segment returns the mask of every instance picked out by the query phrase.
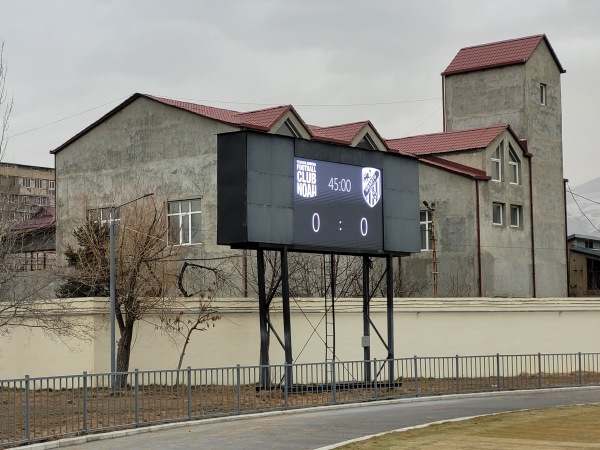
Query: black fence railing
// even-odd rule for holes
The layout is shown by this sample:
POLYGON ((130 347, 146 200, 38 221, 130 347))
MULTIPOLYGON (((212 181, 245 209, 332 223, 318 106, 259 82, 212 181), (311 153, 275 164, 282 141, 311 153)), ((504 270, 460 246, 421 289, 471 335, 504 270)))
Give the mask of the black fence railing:
POLYGON ((600 385, 600 353, 572 353, 567 354, 490 355, 484 356, 418 357, 389 360, 358 361, 281 365, 146 371, 92 374, 0 380, 0 447, 8 447, 98 432, 173 422, 275 410, 406 397, 507 390, 600 385))

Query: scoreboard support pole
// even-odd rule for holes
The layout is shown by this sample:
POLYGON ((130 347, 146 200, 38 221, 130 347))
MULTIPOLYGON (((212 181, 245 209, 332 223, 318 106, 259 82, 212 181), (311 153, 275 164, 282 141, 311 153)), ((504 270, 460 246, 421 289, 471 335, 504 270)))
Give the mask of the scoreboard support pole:
POLYGON ((286 370, 285 382, 286 384, 286 390, 290 390, 293 384, 292 373, 292 366, 293 362, 292 353, 291 324, 290 298, 289 287, 289 279, 288 252, 287 247, 283 247, 281 251, 281 266, 282 288, 283 315, 284 329, 284 347, 286 370))
POLYGON ((257 253, 258 294, 259 305, 260 339, 260 382, 263 389, 270 389, 270 371, 268 367, 270 363, 269 354, 270 340, 268 319, 269 321, 269 306, 267 303, 265 283, 265 267, 264 250, 258 248, 257 253))
POLYGON ((386 305, 387 315, 387 329, 388 363, 388 368, 389 382, 393 383, 395 378, 394 369, 394 324, 393 305, 394 293, 393 270, 393 259, 392 255, 386 255, 387 287, 387 301, 386 305))
POLYGON ((370 261, 368 256, 363 256, 363 261, 362 265, 363 273, 363 340, 364 366, 364 372, 365 382, 368 383, 371 381, 371 369, 370 334, 370 289, 369 285, 370 261))

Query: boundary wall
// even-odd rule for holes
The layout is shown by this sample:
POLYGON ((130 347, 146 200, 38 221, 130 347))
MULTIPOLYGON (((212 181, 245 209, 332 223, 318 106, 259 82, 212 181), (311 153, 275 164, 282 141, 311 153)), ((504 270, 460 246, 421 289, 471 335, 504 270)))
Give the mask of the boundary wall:
MULTIPOLYGON (((494 299, 490 298, 426 299, 395 299, 394 311, 395 359, 416 356, 465 356, 474 355, 600 352, 600 298, 494 299)), ((89 332, 86 338, 63 340, 48 336, 40 329, 15 328, 9 336, 0 336, 0 379, 75 374, 109 372, 110 364, 108 298, 74 300, 70 316, 88 326, 89 332)), ((260 344, 258 306, 256 298, 217 299, 211 304, 223 317, 206 331, 194 333, 186 352, 182 367, 200 368, 258 364, 260 344)), ((324 299, 292 299, 292 346, 294 362, 301 363, 326 361, 324 299)), ((151 315, 146 321, 137 323, 129 370, 153 370, 176 369, 179 358, 182 340, 175 341, 160 330, 160 318, 151 315)), ((362 299, 343 299, 335 302, 336 356, 341 361, 361 360, 363 356, 361 341, 363 327, 362 299)), ((385 299, 373 299, 371 303, 371 319, 382 336, 387 337, 385 299)), ((276 333, 283 338, 283 318, 280 301, 275 299, 270 315, 276 333)), ((387 352, 375 331, 371 330, 371 357, 380 360, 386 358, 387 352)), ((284 360, 283 351, 273 331, 271 337, 270 364, 281 364, 284 360)), ((190 300, 187 311, 190 315, 195 303, 190 300)))

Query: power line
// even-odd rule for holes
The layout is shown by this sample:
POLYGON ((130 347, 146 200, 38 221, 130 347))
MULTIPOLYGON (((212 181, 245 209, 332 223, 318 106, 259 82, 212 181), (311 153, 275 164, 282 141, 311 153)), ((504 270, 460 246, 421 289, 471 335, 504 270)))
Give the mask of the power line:
POLYGON ((600 230, 597 226, 593 224, 591 220, 585 213, 577 201, 575 197, 576 196, 578 196, 597 204, 600 204, 600 203, 582 196, 573 193, 570 187, 567 182, 567 189, 570 194, 571 194, 574 201, 578 208, 581 213, 594 229, 600 232, 600 230))
MULTIPOLYGON (((440 100, 441 96, 434 98, 430 98, 384 102, 362 103, 334 104, 296 104, 293 106, 302 107, 348 107, 371 106, 377 106, 403 104, 424 102, 436 100, 440 100)), ((127 98, 127 95, 103 104, 90 108, 86 110, 28 130, 9 136, 10 139, 25 134, 53 125, 103 107, 127 98)), ((224 104, 252 105, 259 106, 275 106, 281 103, 238 102, 240 101, 226 101, 206 99, 198 99, 179 97, 167 97, 172 99, 198 102, 224 104)), ((427 121, 431 116, 424 120, 427 121)), ((417 126, 418 128, 422 123, 417 126)))
MULTIPOLYGON (((383 102, 352 103, 324 104, 320 103, 314 104, 293 103, 294 106, 303 107, 346 107, 369 106, 394 105, 397 104, 416 103, 437 100, 441 100, 441 97, 437 97, 433 98, 429 98, 383 102)), ((204 99, 199 99, 179 97, 168 97, 170 98, 178 100, 224 104, 254 105, 259 106, 275 106, 283 104, 281 103, 269 103, 249 102, 227 101, 204 99)))
POLYGON ((10 136, 8 137, 11 138, 26 134, 55 124, 86 113, 103 107, 121 100, 122 100, 128 97, 124 96, 119 98, 103 104, 86 110, 67 117, 62 118, 52 122, 30 129, 10 136))

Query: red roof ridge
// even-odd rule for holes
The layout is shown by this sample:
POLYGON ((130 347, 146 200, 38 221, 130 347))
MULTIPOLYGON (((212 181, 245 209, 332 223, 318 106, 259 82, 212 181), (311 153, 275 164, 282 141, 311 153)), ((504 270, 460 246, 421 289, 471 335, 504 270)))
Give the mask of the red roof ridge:
POLYGON ((540 40, 545 37, 545 34, 535 34, 537 35, 533 35, 521 37, 502 40, 486 43, 469 46, 463 48, 460 50, 464 50, 472 48, 483 47, 499 44, 530 39, 537 38, 540 40))
POLYGON ((522 37, 465 47, 459 50, 446 69, 442 72, 442 76, 506 66, 526 63, 538 47, 541 41, 544 41, 560 72, 564 73, 566 72, 560 63, 545 33, 526 37, 522 37))
POLYGON ((387 142, 397 141, 414 138, 418 138, 430 136, 443 135, 453 134, 453 133, 457 134, 476 131, 481 130, 486 130, 498 128, 502 128, 503 129, 508 127, 508 124, 497 124, 499 125, 486 126, 482 127, 478 127, 470 129, 460 130, 455 130, 438 132, 419 135, 410 136, 399 138, 386 139, 387 142))

